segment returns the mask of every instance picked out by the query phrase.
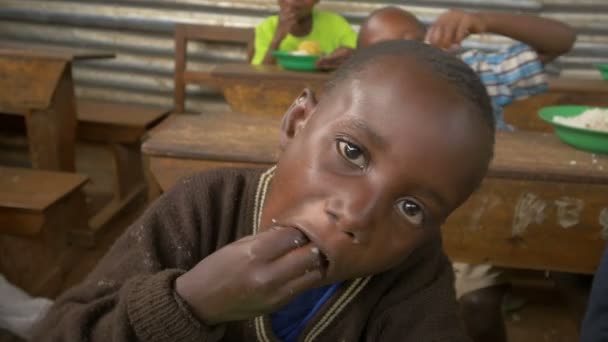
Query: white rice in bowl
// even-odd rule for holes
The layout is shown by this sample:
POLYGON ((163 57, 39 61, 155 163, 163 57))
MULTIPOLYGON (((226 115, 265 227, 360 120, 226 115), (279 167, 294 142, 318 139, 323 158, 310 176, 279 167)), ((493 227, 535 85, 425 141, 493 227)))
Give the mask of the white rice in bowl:
POLYGON ((574 127, 593 130, 597 131, 608 132, 608 109, 595 108, 591 108, 576 116, 568 117, 556 116, 552 117, 554 122, 569 126, 574 127))

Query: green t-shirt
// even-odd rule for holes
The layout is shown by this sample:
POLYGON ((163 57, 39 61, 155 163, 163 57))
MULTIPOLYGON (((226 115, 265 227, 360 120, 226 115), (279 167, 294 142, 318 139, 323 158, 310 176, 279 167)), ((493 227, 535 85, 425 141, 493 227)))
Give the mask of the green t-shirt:
MULTIPOLYGON (((279 50, 288 52, 297 50, 300 43, 304 41, 317 41, 323 54, 330 54, 340 46, 356 48, 357 34, 352 28, 346 19, 337 14, 321 11, 313 10, 312 14, 313 18, 313 23, 311 33, 302 37, 296 37, 290 34, 287 35, 280 44, 279 50)), ((255 52, 251 62, 252 64, 257 65, 261 64, 265 56, 273 38, 278 24, 278 16, 274 15, 266 19, 255 28, 255 52)))

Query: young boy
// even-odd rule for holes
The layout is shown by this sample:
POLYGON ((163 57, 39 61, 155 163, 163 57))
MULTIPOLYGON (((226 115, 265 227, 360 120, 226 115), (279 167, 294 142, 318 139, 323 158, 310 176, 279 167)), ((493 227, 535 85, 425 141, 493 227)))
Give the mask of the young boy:
POLYGON ((492 100, 498 129, 512 129, 504 121, 502 116, 503 108, 513 102, 547 91, 547 80, 543 65, 551 61, 570 50, 576 38, 576 34, 569 26, 557 21, 536 16, 517 14, 490 12, 469 13, 457 10, 448 11, 440 16, 428 30, 410 12, 394 7, 389 7, 374 11, 362 25, 359 34, 358 47, 366 47, 378 42, 397 39, 410 39, 427 42, 440 48, 448 50, 460 46, 461 42, 471 34, 480 34, 489 33, 502 35, 514 39, 515 43, 498 52, 485 52, 473 49, 459 55, 462 60, 478 73, 492 100))
POLYGON ((125 233, 83 283, 60 297, 38 330, 38 339, 73 341, 389 341, 468 341, 461 324, 453 287, 453 270, 441 247, 440 225, 479 185, 486 172, 493 153, 495 127, 489 98, 476 75, 462 62, 439 49, 417 42, 393 41, 360 50, 335 73, 319 100, 307 89, 286 112, 280 130, 281 153, 276 166, 268 170, 227 169, 211 171, 186 178, 149 208, 125 233))
POLYGON ((271 52, 276 50, 289 52, 298 50, 300 43, 307 41, 317 42, 324 56, 318 60, 317 66, 322 69, 334 69, 351 55, 356 45, 357 35, 347 21, 339 15, 330 12, 315 10, 314 7, 319 0, 279 0, 279 14, 269 17, 256 27, 251 63, 255 65, 264 64, 275 64, 276 61, 271 52))
MULTIPOLYGON (((477 50, 469 50, 458 56, 480 76, 492 101, 497 128, 502 129, 513 129, 503 121, 503 107, 515 101, 546 91, 547 87, 547 80, 543 65, 570 50, 576 37, 574 31, 566 25, 553 20, 527 15, 488 12, 470 13, 454 10, 442 14, 428 30, 409 12, 396 8, 383 8, 372 13, 361 27, 358 43, 358 47, 365 47, 383 41, 401 39, 423 41, 447 50, 460 46, 461 42, 470 34, 496 33, 509 37, 519 42, 497 52, 487 53, 477 50)), ((454 266, 456 273, 456 290, 461 302, 466 325, 470 335, 476 341, 506 341, 506 336, 501 307, 505 288, 501 272, 488 265, 472 265, 457 263, 454 266)))

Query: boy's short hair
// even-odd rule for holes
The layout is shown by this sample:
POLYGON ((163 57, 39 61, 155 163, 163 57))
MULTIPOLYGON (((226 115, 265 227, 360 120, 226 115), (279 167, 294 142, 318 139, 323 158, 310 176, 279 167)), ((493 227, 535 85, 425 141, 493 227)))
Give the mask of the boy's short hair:
POLYGON ((377 63, 381 63, 387 57, 415 58, 416 63, 427 65, 436 76, 452 85, 456 91, 472 104, 477 110, 479 118, 487 129, 491 137, 491 141, 488 158, 492 159, 495 133, 495 122, 492 104, 485 87, 475 72, 457 57, 447 53, 440 49, 421 42, 409 40, 392 40, 378 43, 366 48, 359 49, 336 71, 331 79, 325 85, 324 92, 328 92, 339 84, 351 79, 362 71, 377 63))

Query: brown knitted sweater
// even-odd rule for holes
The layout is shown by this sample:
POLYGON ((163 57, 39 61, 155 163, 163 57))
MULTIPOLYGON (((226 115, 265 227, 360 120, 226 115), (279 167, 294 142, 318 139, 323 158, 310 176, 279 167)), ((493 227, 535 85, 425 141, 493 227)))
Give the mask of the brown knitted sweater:
MULTIPOLYGON (((259 214, 262 197, 272 175, 262 170, 224 169, 199 174, 185 179, 154 203, 121 237, 82 284, 68 291, 60 297, 37 329, 34 341, 235 341, 277 341, 272 332, 268 316, 208 327, 194 317, 185 303, 176 294, 173 288, 175 278, 217 249, 256 230, 254 219, 259 214)), ((399 268, 372 277, 356 279, 346 283, 323 306, 301 334, 300 341, 413 341, 468 341, 462 328, 454 292, 451 266, 442 250, 440 241, 433 241, 418 250, 399 268)))

